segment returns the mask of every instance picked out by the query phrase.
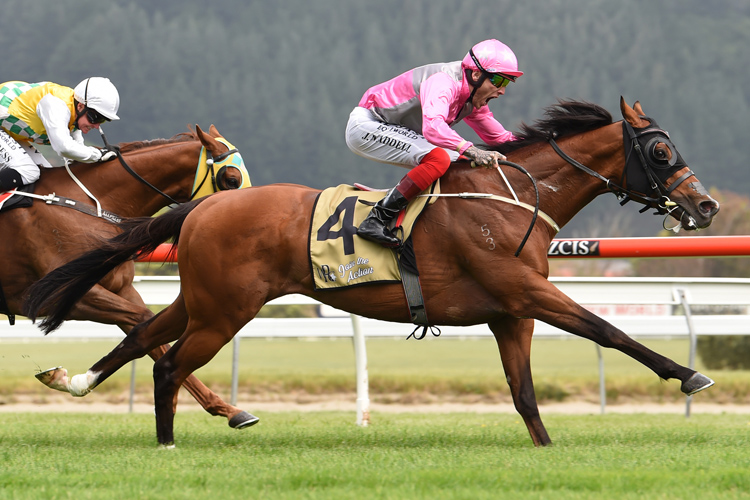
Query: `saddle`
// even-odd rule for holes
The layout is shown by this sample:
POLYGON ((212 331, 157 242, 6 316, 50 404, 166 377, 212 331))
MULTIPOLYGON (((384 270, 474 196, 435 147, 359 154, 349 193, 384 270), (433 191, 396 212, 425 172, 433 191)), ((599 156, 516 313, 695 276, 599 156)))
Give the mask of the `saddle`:
POLYGON ((35 185, 35 182, 6 192, 0 193, 0 212, 4 212, 16 208, 26 208, 31 206, 34 200, 30 197, 24 196, 14 196, 15 192, 19 191, 29 193, 33 193, 35 185))

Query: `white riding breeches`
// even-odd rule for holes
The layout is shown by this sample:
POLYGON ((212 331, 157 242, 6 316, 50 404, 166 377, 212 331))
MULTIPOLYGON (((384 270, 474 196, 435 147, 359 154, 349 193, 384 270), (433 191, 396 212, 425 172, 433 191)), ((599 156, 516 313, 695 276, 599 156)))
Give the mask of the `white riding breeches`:
MULTIPOLYGON (((351 113, 347 124, 345 136, 346 143, 351 151, 360 156, 380 162, 411 168, 417 166, 425 155, 436 148, 421 134, 401 125, 390 124, 379 120, 370 110, 357 106, 351 113)), ((458 152, 445 149, 454 162, 459 156, 458 152)))
POLYGON ((0 168, 11 168, 17 171, 22 177, 24 184, 29 184, 34 182, 40 178, 40 167, 47 168, 54 168, 49 162, 32 144, 24 142, 17 141, 4 130, 0 129, 0 168))

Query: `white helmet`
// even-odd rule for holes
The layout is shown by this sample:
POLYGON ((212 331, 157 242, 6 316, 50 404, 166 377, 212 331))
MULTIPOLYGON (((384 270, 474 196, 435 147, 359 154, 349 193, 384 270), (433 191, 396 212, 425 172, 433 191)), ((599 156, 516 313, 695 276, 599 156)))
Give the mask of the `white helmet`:
POLYGON ((117 114, 119 107, 120 100, 118 91, 108 78, 100 77, 90 77, 79 83, 74 89, 74 96, 77 101, 83 103, 86 107, 91 108, 110 120, 119 120, 117 114))

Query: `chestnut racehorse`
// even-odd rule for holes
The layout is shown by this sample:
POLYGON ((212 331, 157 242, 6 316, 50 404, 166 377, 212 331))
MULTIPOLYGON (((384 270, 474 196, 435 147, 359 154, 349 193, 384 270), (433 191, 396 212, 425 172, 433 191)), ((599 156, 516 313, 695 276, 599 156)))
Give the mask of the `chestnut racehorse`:
MULTIPOLYGON (((223 162, 234 166, 223 171, 209 191, 217 191, 216 185, 226 189, 249 185, 249 176, 237 150, 230 151, 226 142, 212 124, 208 134, 199 129, 177 135, 172 138, 122 144, 120 149, 124 164, 118 159, 99 164, 71 164, 70 171, 100 204, 104 217, 97 217, 95 204, 64 168, 45 169, 35 187, 35 193, 41 195, 53 194, 77 201, 75 206, 91 209, 95 216, 74 209, 49 204, 36 198, 29 208, 15 208, 0 215, 0 282, 9 307, 0 311, 20 315, 24 292, 34 282, 50 271, 82 254, 100 239, 118 234, 119 230, 112 221, 118 217, 149 216, 171 203, 188 201, 199 185, 212 186, 211 170, 205 159, 213 157, 216 171, 223 162), (209 152, 200 164, 202 148, 209 152), (123 165, 130 167, 133 172, 129 173, 123 165)), ((134 264, 129 262, 118 268, 90 290, 68 313, 66 319, 86 320, 117 325, 127 334, 133 326, 154 316, 133 286, 134 264)), ((196 378, 192 376, 184 385, 210 414, 226 416, 234 427, 256 419, 223 401, 196 378)), ((157 360, 167 348, 155 346, 151 356, 157 360)))
MULTIPOLYGON (((632 107, 620 101, 624 122, 612 123, 612 116, 599 106, 584 102, 557 102, 535 126, 522 125, 521 140, 503 147, 510 161, 523 165, 536 183, 537 192, 527 177, 513 169, 507 171, 507 186, 496 169, 473 169, 465 162, 454 163, 441 180, 442 196, 422 213, 411 233, 427 315, 433 325, 469 325, 487 323, 495 337, 516 409, 523 418, 535 445, 548 445, 551 441, 539 415, 530 368, 530 352, 534 318, 628 355, 654 371, 661 379, 679 379, 683 393, 693 394, 714 384, 709 378, 652 351, 567 297, 548 281, 547 249, 557 230, 597 196, 611 190, 623 200, 631 198, 672 217, 686 229, 708 227, 719 208, 681 158, 665 131, 644 115, 639 103, 632 107), (514 256, 532 221, 535 205, 539 216, 518 256, 514 256), (457 193, 493 194, 465 199, 457 193), (514 203, 508 185, 512 187, 523 204, 514 203)), ((126 363, 162 343, 178 340, 154 366, 157 437, 160 444, 173 447, 174 400, 181 382, 206 363, 271 299, 291 293, 305 294, 331 306, 363 316, 394 322, 411 322, 402 285, 391 283, 316 291, 308 258, 308 242, 313 206, 320 191, 301 185, 269 185, 215 196, 179 207, 157 218, 124 222, 124 233, 47 276, 33 286, 28 315, 47 308, 50 313, 42 327, 54 330, 78 298, 114 266, 133 257, 135 252, 149 252, 171 237, 177 238, 181 293, 172 305, 146 322, 137 325, 123 343, 84 373, 72 378, 90 391, 126 363)))

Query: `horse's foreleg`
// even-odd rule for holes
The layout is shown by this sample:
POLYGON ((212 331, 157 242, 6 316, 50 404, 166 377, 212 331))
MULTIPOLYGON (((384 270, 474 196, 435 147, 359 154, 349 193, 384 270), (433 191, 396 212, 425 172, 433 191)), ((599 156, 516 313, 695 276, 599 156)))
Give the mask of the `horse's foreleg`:
POLYGON ((531 374, 530 357, 531 342, 533 330, 533 320, 507 317, 502 320, 491 322, 489 326, 495 337, 500 353, 507 381, 511 391, 515 407, 524 420, 533 442, 537 446, 544 446, 552 443, 540 417, 531 374))
POLYGON ((713 380, 697 372, 651 350, 633 339, 617 328, 582 307, 561 292, 547 280, 540 276, 535 280, 529 280, 523 294, 518 296, 519 300, 507 309, 517 316, 529 316, 576 335, 593 341, 603 347, 616 349, 631 357, 653 371, 664 380, 675 378, 681 381, 681 391, 689 395, 696 393, 713 385, 713 380))

